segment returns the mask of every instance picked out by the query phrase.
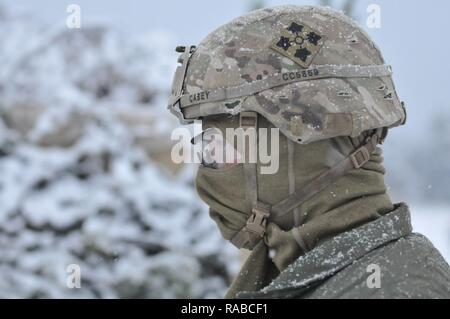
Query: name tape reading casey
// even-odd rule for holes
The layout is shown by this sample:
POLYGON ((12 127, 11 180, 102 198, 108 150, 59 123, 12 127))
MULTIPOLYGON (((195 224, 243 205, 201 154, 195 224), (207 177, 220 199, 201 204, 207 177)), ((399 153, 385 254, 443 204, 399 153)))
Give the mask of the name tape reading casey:
MULTIPOLYGON (((275 85, 267 87, 266 89, 276 86, 281 85, 287 82, 294 82, 303 79, 318 77, 320 73, 319 69, 315 68, 311 69, 301 70, 295 71, 283 72, 272 77, 280 80, 280 83, 275 83, 275 85)), ((215 95, 210 93, 213 92, 209 90, 207 91, 203 91, 189 95, 189 101, 191 104, 198 103, 207 102, 211 97, 212 99, 215 95)), ((266 81, 267 79, 256 81, 254 83, 262 81, 266 81)), ((260 91, 255 90, 254 95, 260 91)))

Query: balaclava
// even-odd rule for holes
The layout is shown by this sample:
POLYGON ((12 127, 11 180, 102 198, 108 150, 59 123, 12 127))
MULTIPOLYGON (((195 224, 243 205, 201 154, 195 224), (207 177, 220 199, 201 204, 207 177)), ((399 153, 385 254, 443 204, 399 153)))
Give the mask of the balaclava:
MULTIPOLYGON (((338 234, 374 220, 393 210, 393 205, 386 191, 384 180, 385 170, 383 166, 382 150, 377 147, 368 161, 361 168, 352 170, 333 183, 304 201, 290 213, 275 221, 269 220, 264 237, 253 249, 227 294, 226 298, 231 298, 241 291, 255 291, 264 287, 297 258, 315 247, 322 242, 338 234)), ((282 200, 295 191, 302 188, 323 172, 331 168, 354 151, 364 141, 365 133, 357 138, 345 137, 338 137, 319 141, 305 145, 294 143, 280 133, 279 138, 279 168, 276 173, 263 175, 257 168, 257 196, 262 202, 272 205, 282 200)), ((244 227, 251 213, 246 201, 245 182, 243 164, 239 163, 218 169, 200 166, 196 180, 196 187, 199 195, 210 208, 210 216, 216 223, 225 239, 230 240, 238 231, 244 227)), ((203 129, 216 127, 225 135, 225 128, 239 128, 239 117, 225 115, 206 117, 203 121, 203 129)), ((257 127, 269 129, 275 127, 259 115, 257 127)))

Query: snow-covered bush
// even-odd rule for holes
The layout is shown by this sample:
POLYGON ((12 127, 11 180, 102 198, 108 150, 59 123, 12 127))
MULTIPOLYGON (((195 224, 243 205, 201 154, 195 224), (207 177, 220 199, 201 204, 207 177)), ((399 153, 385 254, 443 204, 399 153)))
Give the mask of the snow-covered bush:
POLYGON ((19 16, 0 8, 0 58, 2 65, 0 72, 0 297, 38 298, 43 297, 123 298, 134 297, 150 298, 163 297, 221 297, 229 282, 235 259, 234 251, 221 238, 203 206, 197 198, 192 186, 193 167, 186 167, 174 177, 165 167, 170 149, 169 133, 174 124, 164 108, 174 61, 166 35, 156 34, 131 39, 104 26, 83 27, 79 30, 47 27, 27 17, 19 16), (81 289, 68 289, 68 265, 79 265, 81 272, 81 289))

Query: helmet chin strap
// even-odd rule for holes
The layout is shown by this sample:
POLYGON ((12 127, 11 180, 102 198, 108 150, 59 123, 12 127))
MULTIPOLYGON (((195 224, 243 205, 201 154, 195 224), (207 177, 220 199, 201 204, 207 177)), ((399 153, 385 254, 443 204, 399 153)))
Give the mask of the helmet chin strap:
POLYGON ((290 212, 295 208, 315 194, 321 191, 331 184, 335 182, 351 170, 360 168, 369 161, 372 154, 375 150, 377 145, 383 143, 386 136, 387 128, 380 128, 372 131, 370 135, 368 135, 363 143, 357 149, 336 165, 324 172, 307 185, 271 207, 271 216, 274 221, 290 212))
MULTIPOLYGON (((295 160, 294 143, 291 139, 287 138, 288 158, 287 165, 288 163, 288 175, 287 177, 288 181, 289 193, 291 195, 295 193, 295 177, 294 168, 295 160)), ((303 219, 297 206, 293 211, 294 216, 293 223, 294 228, 301 226, 303 219)), ((306 251, 306 245, 301 237, 298 232, 293 232, 293 235, 297 243, 303 251, 306 251)))
MULTIPOLYGON (((257 163, 251 163, 244 158, 244 171, 246 183, 246 197, 249 208, 250 212, 255 206, 257 202, 257 163)), ((241 112, 239 120, 240 127, 244 130, 251 129, 255 130, 255 135, 257 138, 258 118, 258 114, 255 112, 241 112)), ((250 152, 255 149, 249 144, 253 141, 249 141, 249 143, 245 143, 246 147, 245 155, 250 159, 250 152)))
MULTIPOLYGON (((244 172, 246 179, 246 197, 251 214, 245 226, 239 231, 235 235, 231 240, 232 244, 239 248, 253 249, 264 236, 268 220, 275 222, 281 217, 292 211, 298 215, 296 208, 305 201, 328 186, 353 169, 358 169, 368 162, 377 145, 383 143, 387 132, 387 128, 380 128, 372 131, 361 145, 357 149, 336 165, 324 172, 303 188, 295 192, 295 183, 292 187, 292 181, 289 182, 289 189, 291 194, 283 200, 272 206, 258 200, 257 191, 257 169, 256 164, 250 163, 244 163, 244 172)), ((257 129, 257 114, 253 112, 243 112, 240 116, 240 121, 241 127, 245 129, 252 128, 257 129)), ((288 165, 293 167, 294 163, 293 152, 291 150, 288 161, 288 165)), ((288 169, 289 174, 288 181, 293 175, 292 170, 288 169)))
MULTIPOLYGON (((231 239, 231 243, 240 248, 252 249, 264 236, 268 219, 270 215, 270 206, 258 201, 257 165, 256 163, 251 163, 244 158, 244 162, 243 166, 245 177, 246 200, 248 205, 248 210, 251 214, 245 226, 231 239)), ((250 129, 254 129, 257 134, 258 122, 258 114, 255 112, 240 112, 240 127, 245 130, 250 129)), ((250 145, 245 142, 246 148, 245 156, 248 156, 250 151, 250 145)))

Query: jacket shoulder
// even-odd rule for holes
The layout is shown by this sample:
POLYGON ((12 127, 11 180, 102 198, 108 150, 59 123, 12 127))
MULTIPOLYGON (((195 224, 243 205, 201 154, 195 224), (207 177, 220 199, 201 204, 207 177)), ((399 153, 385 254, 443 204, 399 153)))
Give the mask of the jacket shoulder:
POLYGON ((420 234, 414 233, 378 248, 335 274, 315 288, 310 290, 303 295, 307 298, 437 298, 450 298, 450 267, 440 253, 426 237, 420 234))

